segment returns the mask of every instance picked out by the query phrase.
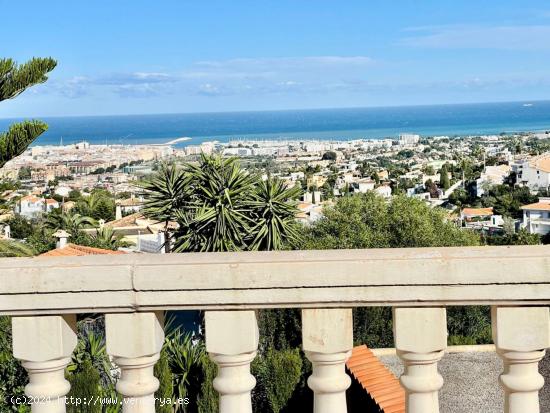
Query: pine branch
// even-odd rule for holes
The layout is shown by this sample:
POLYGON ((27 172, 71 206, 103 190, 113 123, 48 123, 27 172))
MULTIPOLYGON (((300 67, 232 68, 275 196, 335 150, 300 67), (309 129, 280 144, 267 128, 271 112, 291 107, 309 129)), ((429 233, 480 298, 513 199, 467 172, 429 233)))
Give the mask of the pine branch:
POLYGON ((58 62, 51 58, 34 58, 26 63, 19 65, 12 59, 0 59, 0 101, 14 98, 28 88, 37 84, 43 83, 48 79, 47 74, 55 68, 58 62))
POLYGON ((8 161, 24 152, 29 145, 49 127, 43 122, 35 120, 12 124, 6 133, 0 133, 0 168, 2 168, 8 161))

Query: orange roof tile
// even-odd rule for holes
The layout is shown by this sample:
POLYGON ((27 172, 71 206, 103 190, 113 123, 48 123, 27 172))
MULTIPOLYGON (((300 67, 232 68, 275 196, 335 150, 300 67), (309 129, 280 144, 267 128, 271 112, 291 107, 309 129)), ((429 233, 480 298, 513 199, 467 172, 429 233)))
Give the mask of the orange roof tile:
POLYGON ((539 156, 532 159, 530 163, 531 166, 537 169, 541 170, 545 172, 550 172, 550 157, 548 154, 544 154, 539 156))
POLYGON ((40 255, 40 257, 48 257, 71 256, 76 256, 99 255, 115 255, 126 254, 122 251, 116 251, 84 246, 69 243, 63 248, 59 249, 55 249, 47 252, 40 255))
POLYGON ((19 200, 22 201, 37 202, 45 200, 42 198, 37 197, 34 195, 28 195, 23 197, 19 200))
POLYGON ((105 223, 105 226, 116 228, 121 227, 136 226, 136 220, 139 219, 143 219, 144 217, 142 213, 138 212, 131 214, 117 220, 112 221, 105 223))
POLYGON ((463 211, 463 215, 470 216, 488 216, 493 215, 493 209, 492 207, 490 208, 464 208, 463 211))
POLYGON ((530 204, 522 206, 521 209, 528 210, 541 210, 550 211, 550 203, 546 202, 538 202, 536 203, 530 204))
POLYGON ((351 356, 345 364, 353 377, 367 392, 383 413, 405 413, 405 393, 398 380, 378 359, 367 346, 363 345, 354 348, 351 356))

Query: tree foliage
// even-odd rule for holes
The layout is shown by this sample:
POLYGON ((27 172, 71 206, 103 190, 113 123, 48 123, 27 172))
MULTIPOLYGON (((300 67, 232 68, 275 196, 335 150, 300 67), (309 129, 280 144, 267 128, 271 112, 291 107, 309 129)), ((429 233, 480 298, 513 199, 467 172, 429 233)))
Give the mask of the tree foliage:
POLYGON ((30 412, 29 406, 23 405, 16 406, 11 403, 11 396, 22 396, 24 393, 24 387, 27 381, 27 376, 26 372, 18 360, 13 357, 12 348, 12 339, 11 318, 6 316, 0 316, 0 412, 16 412, 25 413, 30 412))
POLYGON ((155 413, 173 413, 173 406, 166 401, 173 400, 173 376, 170 368, 168 356, 164 348, 161 352, 159 360, 154 367, 154 375, 159 381, 159 387, 155 394, 155 413))
MULTIPOLYGON (((389 202, 374 193, 368 193, 339 199, 333 207, 325 209, 325 216, 308 228, 304 245, 305 249, 406 248, 417 247, 434 247, 480 245, 480 237, 475 233, 461 229, 447 219, 444 209, 430 208, 420 200, 395 195, 389 202)), ((375 307, 354 309, 354 341, 359 344, 366 344, 370 347, 393 347, 392 318, 391 309, 387 307, 375 307)), ((479 324, 483 327, 489 324, 489 318, 484 318, 479 324)), ((460 318, 462 314, 458 313, 459 321, 453 322, 455 326, 461 324, 460 318)), ((455 336, 459 336, 461 330, 457 328, 455 336)))
POLYGON ((197 402, 197 409, 198 413, 204 413, 219 412, 219 397, 213 386, 213 382, 218 372, 218 369, 215 363, 206 355, 204 355, 201 360, 201 365, 203 373, 203 378, 200 391, 197 402))
POLYGON ((189 333, 184 333, 180 328, 176 328, 166 335, 164 347, 172 375, 173 383, 173 395, 174 399, 188 399, 190 404, 176 404, 174 407, 174 413, 185 413, 189 411, 196 411, 196 405, 201 386, 202 370, 202 363, 206 353, 204 343, 200 341, 195 342, 189 333))
POLYGON ((448 170, 447 165, 443 165, 443 166, 440 171, 440 178, 439 182, 442 189, 446 191, 450 186, 450 180, 448 174, 448 170))
POLYGON ((81 196, 77 201, 77 204, 72 212, 98 220, 102 219, 107 222, 115 219, 115 202, 113 196, 108 191, 100 189, 94 189, 90 195, 86 197, 81 196))
POLYGON ((393 197, 388 203, 375 193, 367 193, 339 199, 334 207, 326 208, 324 212, 324 217, 317 221, 307 230, 303 249, 336 249, 381 248, 433 247, 454 246, 479 245, 480 241, 479 236, 472 232, 462 230, 447 219, 445 209, 431 208, 419 200, 402 196, 393 197))
POLYGON ((272 179, 263 182, 260 177, 242 169, 237 159, 203 155, 197 164, 188 163, 181 169, 171 166, 164 165, 154 177, 142 186, 148 195, 143 211, 148 216, 160 222, 177 221, 178 227, 173 234, 174 252, 190 252, 260 250, 282 249, 297 242, 300 236, 295 218, 297 211, 294 200, 299 194, 299 189, 286 189, 282 183, 272 179))
POLYGON ((5 257, 27 257, 34 256, 36 253, 32 246, 28 244, 19 241, 7 240, 0 240, 0 258, 5 257))
POLYGON ((67 397, 71 398, 72 397, 82 402, 80 403, 67 403, 67 413, 101 413, 102 408, 101 403, 84 403, 84 400, 98 400, 101 395, 101 385, 100 374, 89 359, 85 359, 79 367, 81 368, 69 376, 67 380, 71 383, 71 388, 67 397))
POLYGON ((83 216, 76 212, 68 211, 70 212, 62 212, 60 209, 52 211, 47 217, 45 224, 46 227, 54 230, 62 229, 74 236, 79 233, 80 230, 87 227, 93 227, 96 221, 92 218, 87 216, 83 216))
MULTIPOLYGON (((53 70, 56 65, 56 61, 50 58, 34 58, 26 63, 19 65, 11 59, 0 59, 0 101, 14 98, 28 88, 34 85, 47 81, 47 74, 53 70)), ((0 168, 4 166, 8 161, 19 155, 40 135, 47 129, 47 125, 43 122, 36 120, 31 120, 11 125, 7 132, 0 133, 0 168)))
POLYGON ((258 381, 258 390, 263 390, 266 399, 264 407, 261 399, 256 398, 256 411, 268 412, 268 409, 274 413, 279 413, 287 404, 300 380, 302 371, 302 359, 298 348, 291 349, 277 350, 270 348, 264 354, 260 356, 254 361, 252 370, 258 381))

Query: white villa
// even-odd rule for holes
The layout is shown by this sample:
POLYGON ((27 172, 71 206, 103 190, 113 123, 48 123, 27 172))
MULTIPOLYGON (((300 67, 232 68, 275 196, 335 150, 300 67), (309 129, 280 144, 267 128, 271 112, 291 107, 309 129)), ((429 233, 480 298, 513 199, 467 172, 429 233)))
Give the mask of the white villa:
POLYGON ((546 153, 535 157, 530 159, 530 160, 518 165, 517 178, 518 183, 522 183, 532 189, 548 188, 550 185, 550 153, 546 153))
POLYGON ((491 166, 487 166, 481 174, 480 178, 476 179, 476 196, 479 197, 483 196, 485 193, 485 187, 490 186, 503 184, 508 176, 510 175, 511 169, 510 165, 503 164, 501 165, 491 166))
POLYGON ((526 228, 531 233, 535 233, 541 235, 545 235, 550 232, 550 198, 539 198, 539 202, 523 206, 522 205, 523 217, 522 227, 526 228))
POLYGON ((60 206, 59 202, 53 199, 46 199, 38 197, 34 195, 29 195, 20 199, 16 207, 16 212, 21 215, 30 218, 36 217, 46 212, 49 212, 56 208, 60 206))

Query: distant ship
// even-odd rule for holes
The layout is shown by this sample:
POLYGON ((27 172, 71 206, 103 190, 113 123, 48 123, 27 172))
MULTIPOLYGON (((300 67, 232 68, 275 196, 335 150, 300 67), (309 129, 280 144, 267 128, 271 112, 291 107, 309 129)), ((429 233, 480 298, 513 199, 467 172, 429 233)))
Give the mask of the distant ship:
POLYGON ((534 105, 531 103, 527 103, 523 104, 523 107, 531 107, 534 105))

